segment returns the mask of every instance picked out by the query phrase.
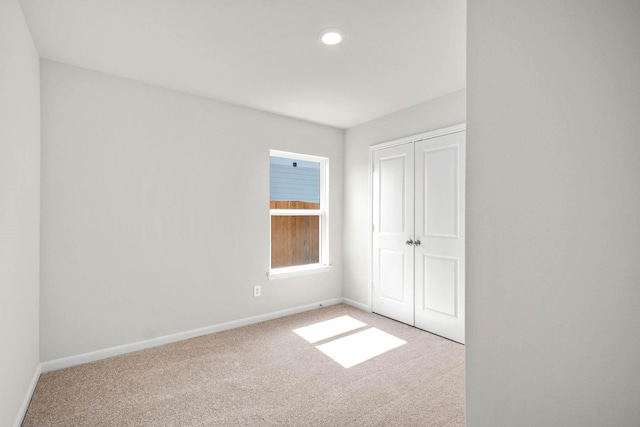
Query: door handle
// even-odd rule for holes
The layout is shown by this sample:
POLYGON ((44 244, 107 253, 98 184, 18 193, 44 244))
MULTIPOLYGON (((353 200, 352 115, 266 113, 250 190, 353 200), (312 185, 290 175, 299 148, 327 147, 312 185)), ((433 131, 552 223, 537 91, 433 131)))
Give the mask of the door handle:
POLYGON ((409 245, 413 245, 414 243, 415 242, 411 239, 410 239, 406 241, 406 244, 409 245))
POLYGON ((420 246, 421 244, 420 240, 417 240, 414 242, 415 246, 420 246))

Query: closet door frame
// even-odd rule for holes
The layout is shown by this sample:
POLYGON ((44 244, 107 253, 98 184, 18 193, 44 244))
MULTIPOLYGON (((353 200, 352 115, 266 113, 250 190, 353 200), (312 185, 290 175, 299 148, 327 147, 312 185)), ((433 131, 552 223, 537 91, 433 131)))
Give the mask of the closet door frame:
POLYGON ((373 192, 374 184, 373 180, 374 152, 380 150, 395 146, 414 143, 425 140, 430 139, 449 134, 466 131, 466 123, 462 123, 456 125, 393 140, 369 146, 369 192, 368 209, 369 215, 368 222, 369 226, 368 239, 368 311, 371 312, 373 307, 372 301, 373 287, 373 192))

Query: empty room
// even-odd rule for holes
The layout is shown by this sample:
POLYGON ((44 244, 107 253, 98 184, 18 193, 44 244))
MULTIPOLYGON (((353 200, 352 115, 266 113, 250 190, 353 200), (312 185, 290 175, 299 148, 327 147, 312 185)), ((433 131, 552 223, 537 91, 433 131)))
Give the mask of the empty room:
POLYGON ((640 2, 629 0, 500 1, 428 0, 0 0, 0 426, 640 426, 640 165, 640 2))

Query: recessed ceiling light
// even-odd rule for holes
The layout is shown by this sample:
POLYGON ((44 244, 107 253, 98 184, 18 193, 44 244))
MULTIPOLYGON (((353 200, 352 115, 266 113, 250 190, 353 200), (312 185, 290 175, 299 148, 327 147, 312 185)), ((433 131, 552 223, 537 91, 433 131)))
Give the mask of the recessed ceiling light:
POLYGON ((337 44, 341 42, 343 37, 341 31, 337 29, 333 28, 332 29, 328 29, 322 32, 321 38, 322 42, 328 45, 333 45, 337 44))

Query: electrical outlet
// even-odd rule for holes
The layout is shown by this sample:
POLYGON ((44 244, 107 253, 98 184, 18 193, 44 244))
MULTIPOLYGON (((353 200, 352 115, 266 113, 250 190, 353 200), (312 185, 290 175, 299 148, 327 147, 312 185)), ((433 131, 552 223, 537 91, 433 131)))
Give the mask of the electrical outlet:
POLYGON ((261 286, 254 286, 254 297, 260 297, 261 295, 261 286))

